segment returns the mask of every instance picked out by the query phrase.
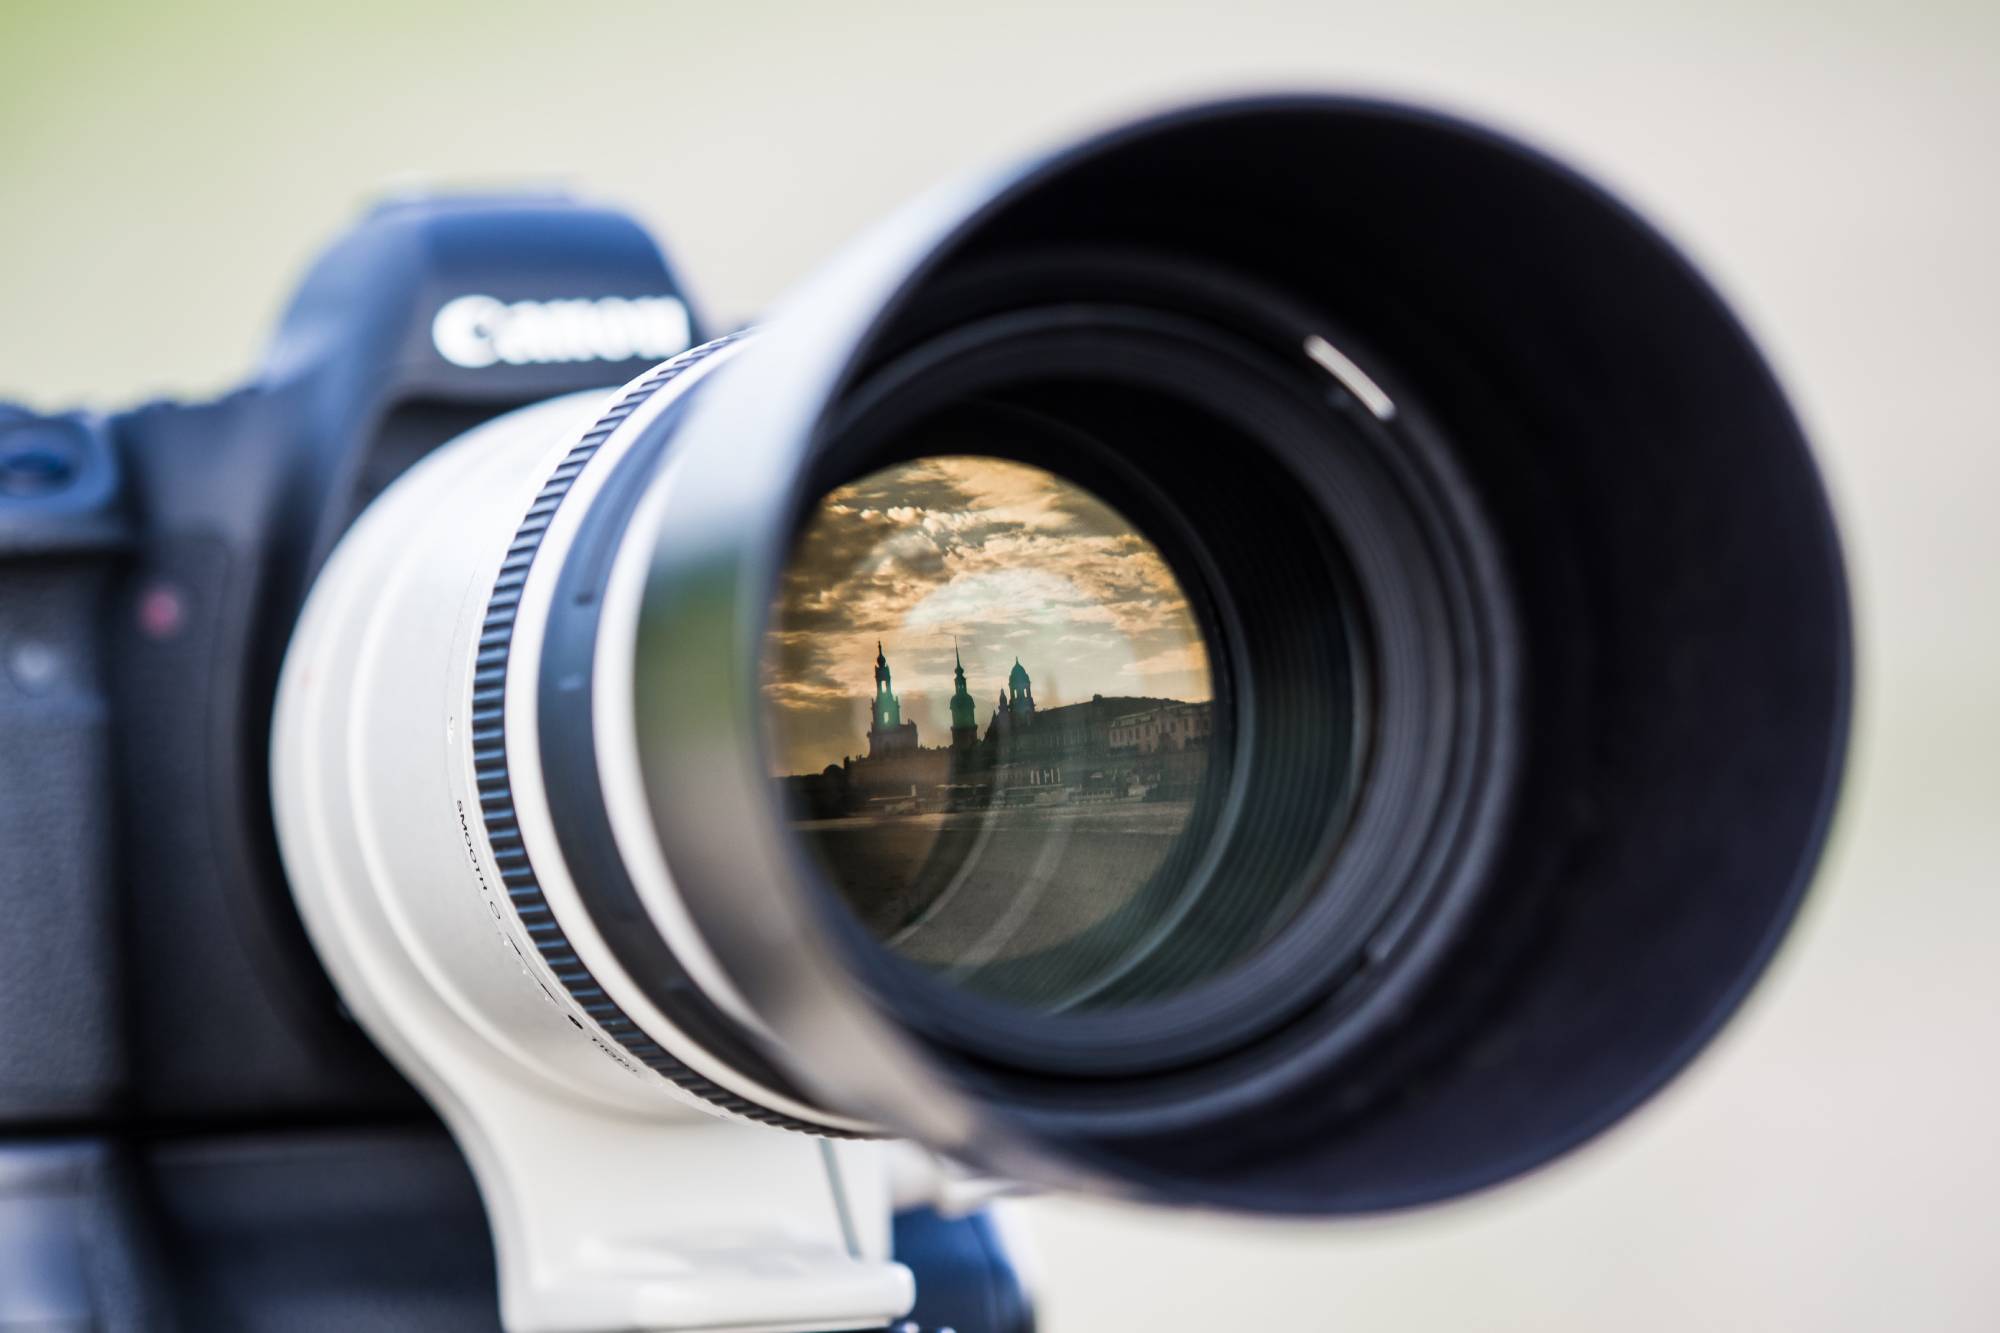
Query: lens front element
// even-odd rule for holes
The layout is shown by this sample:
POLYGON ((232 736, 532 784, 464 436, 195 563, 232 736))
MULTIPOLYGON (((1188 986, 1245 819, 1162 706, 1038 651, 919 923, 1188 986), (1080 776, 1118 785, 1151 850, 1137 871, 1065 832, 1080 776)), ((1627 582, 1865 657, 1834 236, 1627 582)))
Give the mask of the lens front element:
POLYGON ((801 840, 854 915, 892 952, 964 990, 1048 1012, 1105 1004, 1108 985, 1137 968, 1195 880, 1218 764, 1216 708, 1207 648, 1187 596, 1159 549, 1125 517, 1085 489, 1037 467, 993 458, 945 455, 892 465, 828 493, 801 531, 774 616, 763 689, 771 715, 771 757, 801 840))

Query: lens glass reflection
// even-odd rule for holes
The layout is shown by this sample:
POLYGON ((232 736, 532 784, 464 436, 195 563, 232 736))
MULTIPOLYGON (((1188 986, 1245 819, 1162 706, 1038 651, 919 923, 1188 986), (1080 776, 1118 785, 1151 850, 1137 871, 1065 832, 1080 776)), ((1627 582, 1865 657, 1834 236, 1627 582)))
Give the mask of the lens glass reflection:
POLYGON ((1159 949, 1198 893, 1223 770, 1209 651, 1188 596, 1159 547, 1122 514, 1091 492, 1037 467, 985 457, 948 455, 893 465, 828 493, 803 527, 782 580, 762 673, 772 765, 799 838, 853 914, 890 951, 962 989, 1046 1012, 1100 1008, 1183 989, 1228 960, 1159 949), (1150 959, 1173 974, 1145 977, 1150 959))

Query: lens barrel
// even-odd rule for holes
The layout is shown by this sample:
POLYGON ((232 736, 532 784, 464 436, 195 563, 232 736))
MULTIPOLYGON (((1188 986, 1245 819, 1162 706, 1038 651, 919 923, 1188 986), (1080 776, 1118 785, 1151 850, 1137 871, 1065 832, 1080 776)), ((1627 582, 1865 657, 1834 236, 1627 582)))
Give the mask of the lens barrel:
POLYGON ((1530 150, 1465 124, 1382 103, 1302 96, 1205 106, 1125 128, 1021 171, 933 196, 864 238, 754 331, 693 352, 632 385, 538 469, 539 492, 494 527, 464 697, 498 727, 472 743, 484 849, 571 1018, 702 1104, 814 1133, 906 1135, 1000 1175, 1260 1211, 1344 1214, 1418 1204, 1494 1183, 1574 1147, 1650 1095, 1708 1041, 1764 968, 1804 892, 1826 831, 1846 743, 1851 648, 1840 555, 1821 482, 1781 393, 1738 323, 1673 248, 1612 199, 1530 150), (1128 636, 1048 677, 1005 676, 1004 630, 1053 647, 1096 623, 1128 636), (1148 660, 1125 607, 1194 627, 1173 686, 1118 685, 1148 660), (838 512, 871 534, 809 598, 798 593, 817 523, 838 512), (790 735, 772 700, 814 698, 830 720, 816 750, 790 735), (927 952, 898 943, 940 919, 927 952))

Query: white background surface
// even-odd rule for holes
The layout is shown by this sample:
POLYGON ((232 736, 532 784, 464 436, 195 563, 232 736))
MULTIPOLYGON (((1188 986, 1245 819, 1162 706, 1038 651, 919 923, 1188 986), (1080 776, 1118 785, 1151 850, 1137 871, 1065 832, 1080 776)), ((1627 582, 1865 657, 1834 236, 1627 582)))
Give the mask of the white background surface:
POLYGON ((1230 3, 1193 7, 773 5, 109 5, 0 0, 0 393, 46 407, 218 389, 242 374, 306 258, 373 193, 409 173, 447 182, 553 180, 629 206, 658 227, 711 313, 746 317, 868 219, 940 176, 1184 94, 1291 86, 1360 88, 1435 102, 1509 127, 1609 182, 1703 262, 1761 338, 1820 446, 1851 546, 1865 673, 1854 768, 1823 887, 1771 981, 1719 1047, 1665 1097, 1601 1143, 1530 1180, 1454 1208, 1369 1225, 1281 1226, 1046 1200, 1024 1210, 1042 1257, 1049 1333, 1197 1330, 1991 1329, 1999 1326, 2000 884, 1994 847, 2000 712, 2000 429, 2000 9, 1989 5, 1375 5, 1230 3))

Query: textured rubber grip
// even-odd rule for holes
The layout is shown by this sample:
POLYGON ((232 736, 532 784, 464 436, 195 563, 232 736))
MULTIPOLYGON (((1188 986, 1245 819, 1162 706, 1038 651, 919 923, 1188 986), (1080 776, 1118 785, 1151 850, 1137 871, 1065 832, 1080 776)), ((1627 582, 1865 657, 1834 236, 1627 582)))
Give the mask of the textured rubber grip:
POLYGON ((851 1138, 864 1136, 784 1115, 742 1097, 695 1071, 657 1043, 612 1000, 571 946, 544 895, 517 822, 506 744, 505 701, 515 622, 522 593, 550 523, 588 463, 614 433, 643 404, 692 367, 744 336, 736 333, 706 344, 663 364, 624 393, 559 461, 516 529, 495 580, 481 627, 474 665, 470 718, 476 785, 484 830, 512 909, 553 975, 596 1026, 638 1061, 692 1095, 735 1116, 820 1137, 851 1138))

